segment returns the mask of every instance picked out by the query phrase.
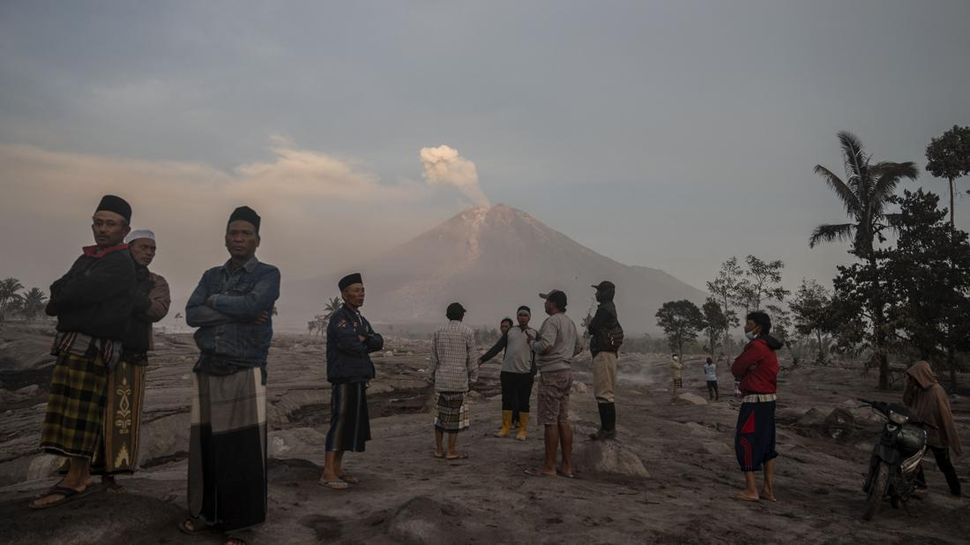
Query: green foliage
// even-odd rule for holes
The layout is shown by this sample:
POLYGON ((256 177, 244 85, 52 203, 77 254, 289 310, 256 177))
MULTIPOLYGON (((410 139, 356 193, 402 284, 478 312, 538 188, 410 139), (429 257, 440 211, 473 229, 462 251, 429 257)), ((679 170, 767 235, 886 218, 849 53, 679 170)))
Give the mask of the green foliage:
POLYGON ((752 255, 747 255, 745 262, 744 277, 739 280, 735 294, 736 302, 745 309, 745 313, 757 310, 762 310, 764 305, 772 301, 781 303, 790 292, 780 285, 784 263, 780 260, 766 261, 752 255))
POLYGON ((708 298, 702 307, 702 311, 705 323, 705 329, 708 339, 708 350, 713 356, 719 341, 727 331, 729 326, 729 322, 717 301, 713 298, 708 298))
POLYGON ((961 127, 954 125, 952 129, 948 130, 941 137, 932 139, 931 143, 926 150, 927 165, 926 170, 936 177, 952 180, 970 174, 970 127, 961 127))
POLYGON ((4 320, 8 310, 12 312, 18 312, 22 305, 23 301, 19 293, 24 287, 17 279, 10 277, 0 281, 0 321, 4 320), (14 304, 14 308, 10 307, 14 304))
POLYGON ((696 340, 698 333, 705 328, 705 316, 693 302, 687 300, 665 302, 656 314, 658 324, 664 331, 671 349, 676 349, 678 354, 683 353, 683 344, 696 340))
POLYGON ((814 337, 816 343, 817 351, 816 361, 821 364, 826 362, 826 341, 831 334, 836 332, 839 324, 834 319, 831 296, 825 288, 813 280, 807 282, 804 278, 790 305, 794 317, 793 325, 797 334, 814 337))
POLYGON ((47 297, 45 293, 37 287, 33 287, 28 292, 23 295, 23 315, 26 320, 31 321, 38 315, 43 312, 47 302, 47 297))
POLYGON ((737 298, 739 286, 744 272, 738 262, 737 257, 732 257, 723 263, 715 279, 707 282, 707 289, 718 302, 730 326, 738 327, 740 323, 737 313, 731 308, 732 304, 737 298))

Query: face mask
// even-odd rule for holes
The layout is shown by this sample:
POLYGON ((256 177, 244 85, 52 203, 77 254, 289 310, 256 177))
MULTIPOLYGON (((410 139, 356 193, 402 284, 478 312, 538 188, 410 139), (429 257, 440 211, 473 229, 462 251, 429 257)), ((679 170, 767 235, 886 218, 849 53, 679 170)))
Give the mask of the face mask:
POLYGON ((755 339, 758 336, 752 331, 746 331, 745 334, 746 339, 750 341, 755 339))

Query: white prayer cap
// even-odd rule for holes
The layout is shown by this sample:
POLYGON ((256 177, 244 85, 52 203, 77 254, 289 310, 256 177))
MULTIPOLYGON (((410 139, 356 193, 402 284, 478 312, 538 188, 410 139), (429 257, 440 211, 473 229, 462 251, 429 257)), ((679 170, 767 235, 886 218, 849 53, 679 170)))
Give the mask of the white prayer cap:
POLYGON ((127 236, 125 240, 126 244, 130 243, 135 240, 140 239, 149 239, 155 242, 155 234, 150 230, 146 229, 132 230, 127 236))

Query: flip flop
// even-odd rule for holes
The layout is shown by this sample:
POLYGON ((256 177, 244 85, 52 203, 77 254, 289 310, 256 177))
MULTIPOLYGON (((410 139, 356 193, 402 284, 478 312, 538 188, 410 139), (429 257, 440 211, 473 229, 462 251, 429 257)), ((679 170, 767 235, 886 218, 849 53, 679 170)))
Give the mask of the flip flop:
POLYGON ((335 490, 344 490, 348 489, 350 485, 346 482, 338 479, 333 481, 319 481, 319 485, 335 490))
POLYGON ((548 474, 538 469, 525 469, 524 472, 527 476, 546 478, 555 478, 558 476, 555 474, 548 474))
POLYGON ((467 459, 470 455, 463 453, 457 455, 451 456, 453 455, 446 455, 445 459, 450 461, 467 459))
POLYGON ((575 478, 575 473, 566 473, 562 471, 563 470, 557 468, 556 472, 557 476, 560 476, 565 477, 571 479, 575 478))
POLYGON ((338 478, 342 481, 349 484, 357 484, 361 481, 355 477, 348 475, 343 475, 338 478))
POLYGON ((187 535, 197 535, 209 532, 211 531, 210 527, 201 522, 197 524, 196 519, 188 518, 181 521, 178 525, 178 529, 183 533, 187 535))
POLYGON ((29 508, 36 510, 46 509, 62 505, 82 498, 100 489, 99 485, 93 484, 88 484, 85 489, 81 491, 62 485, 56 485, 28 504, 29 508), (36 501, 52 495, 59 495, 63 498, 54 502, 42 505, 36 505, 36 501))

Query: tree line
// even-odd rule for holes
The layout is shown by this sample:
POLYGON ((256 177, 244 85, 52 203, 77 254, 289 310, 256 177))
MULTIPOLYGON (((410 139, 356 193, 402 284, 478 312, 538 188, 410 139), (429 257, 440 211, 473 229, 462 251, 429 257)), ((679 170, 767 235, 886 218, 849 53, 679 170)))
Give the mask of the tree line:
POLYGON ((30 322, 43 313, 47 302, 47 296, 45 292, 36 287, 27 290, 18 279, 10 277, 0 281, 0 322, 7 320, 10 316, 18 316, 30 322))
POLYGON ((809 248, 827 242, 848 242, 851 264, 839 266, 830 291, 814 280, 803 280, 793 295, 780 285, 784 263, 749 255, 743 263, 733 257, 724 262, 713 280, 706 283, 710 296, 701 308, 687 300, 666 302, 655 314, 671 348, 679 351, 703 333, 706 337, 705 349, 713 354, 716 346, 726 346, 729 328, 739 326, 742 314, 756 309, 768 311, 775 324, 772 331, 792 351, 796 364, 802 348, 810 344, 817 363, 827 363, 831 354, 865 358, 868 366, 879 367, 879 389, 888 389, 891 380, 890 354, 904 360, 927 359, 936 369, 949 371, 950 386, 955 388, 962 355, 970 352, 970 244, 967 233, 956 228, 954 207, 955 181, 970 173, 970 127, 955 126, 928 144, 926 170, 936 177, 949 181, 949 209, 940 207, 940 197, 921 188, 896 191, 902 181, 916 181, 920 172, 914 162, 875 161, 854 134, 838 132, 844 178, 821 164, 813 168, 841 203, 849 221, 818 225, 809 237, 809 248))

